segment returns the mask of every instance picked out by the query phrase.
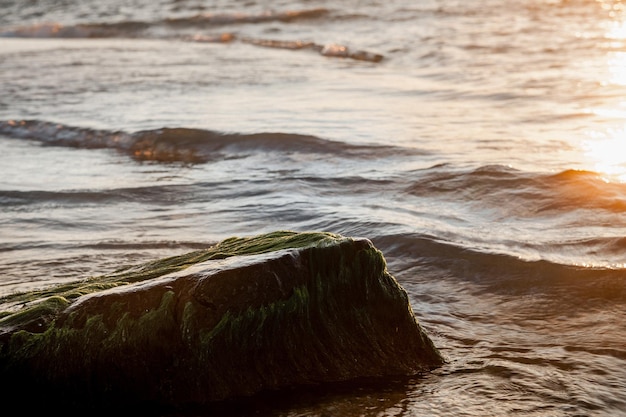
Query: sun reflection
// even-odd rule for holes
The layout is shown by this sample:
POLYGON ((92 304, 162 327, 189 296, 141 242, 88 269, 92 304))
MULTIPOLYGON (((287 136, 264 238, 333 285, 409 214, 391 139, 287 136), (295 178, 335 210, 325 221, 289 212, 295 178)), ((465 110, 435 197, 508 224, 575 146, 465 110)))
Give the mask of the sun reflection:
POLYGON ((626 84, 626 0, 596 0, 607 14, 608 19, 604 20, 603 31, 603 37, 606 43, 601 45, 602 49, 606 51, 604 71, 600 72, 602 78, 598 80, 602 86, 611 92, 607 97, 606 101, 589 111, 601 120, 604 127, 599 129, 595 129, 588 133, 587 139, 583 141, 582 146, 585 163, 589 168, 603 176, 607 181, 616 182, 626 182, 626 100, 622 99, 624 88, 626 84))
POLYGON ((626 182, 626 125, 624 128, 617 130, 611 130, 602 135, 598 133, 591 135, 590 139, 582 143, 586 158, 592 165, 594 171, 604 175, 611 181, 626 182))
POLYGON ((605 10, 610 18, 619 18, 623 16, 626 10, 626 6, 623 4, 622 0, 596 0, 601 6, 603 10, 605 10))
POLYGON ((612 21, 609 25, 608 29, 605 34, 605 38, 613 40, 621 40, 626 38, 626 22, 622 21, 612 21))
POLYGON ((607 80, 609 83, 622 86, 626 86, 626 52, 613 52, 608 55, 607 62, 609 74, 609 80, 607 80))

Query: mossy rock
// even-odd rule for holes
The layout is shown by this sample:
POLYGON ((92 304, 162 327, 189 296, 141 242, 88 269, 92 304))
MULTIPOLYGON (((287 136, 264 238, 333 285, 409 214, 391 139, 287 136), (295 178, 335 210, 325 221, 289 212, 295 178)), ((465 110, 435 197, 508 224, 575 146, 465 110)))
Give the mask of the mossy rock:
POLYGON ((100 277, 33 292, 0 298, 0 345, 0 370, 3 381, 11 381, 10 393, 24 392, 77 404, 101 405, 122 404, 194 405, 251 395, 262 391, 362 378, 419 374, 442 364, 442 357, 417 322, 405 291, 387 271, 383 255, 367 239, 353 239, 327 233, 300 233, 283 231, 247 238, 230 238, 208 249, 161 260, 100 277))

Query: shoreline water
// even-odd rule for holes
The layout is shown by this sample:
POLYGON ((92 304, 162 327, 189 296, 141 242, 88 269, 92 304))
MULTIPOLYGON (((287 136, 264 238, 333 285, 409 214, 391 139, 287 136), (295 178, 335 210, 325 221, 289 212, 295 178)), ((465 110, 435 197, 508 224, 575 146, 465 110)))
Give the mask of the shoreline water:
POLYGON ((391 273, 405 286, 424 326, 451 361, 442 370, 418 380, 377 388, 307 396, 276 410, 263 409, 260 414, 290 416, 344 415, 523 416, 626 416, 624 363, 626 282, 626 168, 624 122, 626 19, 619 1, 526 1, 511 8, 493 0, 462 3, 452 0, 370 2, 258 3, 185 1, 81 3, 39 2, 27 5, 9 0, 0 24, 4 37, 19 27, 43 38, 0 37, 0 294, 97 275, 130 265, 207 247, 230 236, 248 236, 279 229, 318 230, 369 238, 385 253, 391 273), (230 32, 238 39, 270 40, 289 46, 294 42, 343 45, 385 56, 377 63, 239 43, 187 42, 218 37, 230 32), (116 30, 114 38, 90 38, 81 28, 116 30), (55 38, 55 25, 78 35, 83 38, 55 38), (290 20, 280 17, 306 10, 325 11, 290 20), (231 16, 220 25, 193 16, 231 16))

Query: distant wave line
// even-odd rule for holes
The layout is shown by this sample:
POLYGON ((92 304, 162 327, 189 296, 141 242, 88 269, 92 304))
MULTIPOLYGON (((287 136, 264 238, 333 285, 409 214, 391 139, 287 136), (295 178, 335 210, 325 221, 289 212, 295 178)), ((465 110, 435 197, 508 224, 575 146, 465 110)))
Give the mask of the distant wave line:
POLYGON ((269 11, 253 14, 240 13, 222 14, 202 14, 181 18, 169 18, 154 22, 136 21, 125 21, 109 23, 85 23, 67 26, 59 23, 42 23, 14 28, 0 33, 4 37, 58 37, 62 38, 111 37, 128 36, 155 26, 193 27, 198 26, 218 26, 279 21, 284 22, 289 22, 301 19, 310 19, 323 17, 329 13, 328 9, 317 8, 315 9, 295 10, 279 12, 269 11))
MULTIPOLYGON (((90 23, 71 25, 63 25, 59 23, 43 23, 20 27, 0 32, 0 37, 35 38, 97 38, 152 37, 147 33, 152 27, 167 26, 178 28, 192 28, 200 26, 220 26, 268 22, 274 21, 289 22, 300 19, 312 19, 322 17, 330 13, 327 9, 320 8, 291 11, 277 12, 270 11, 257 14, 236 13, 228 14, 201 14, 184 18, 171 18, 155 22, 127 21, 108 23, 90 23)), ((379 62, 385 58, 381 54, 352 48, 347 46, 333 43, 322 44, 298 40, 294 41, 252 38, 238 35, 231 32, 216 34, 203 34, 199 33, 192 35, 179 34, 172 36, 157 35, 158 38, 178 38, 186 41, 197 42, 226 43, 236 41, 256 46, 295 50, 307 49, 315 51, 325 57, 346 58, 362 61, 379 62)))
MULTIPOLYGON (((140 161, 202 163, 234 156, 242 157, 256 151, 285 153, 330 154, 337 157, 352 158, 378 158, 388 156, 406 155, 411 150, 390 146, 353 144, 323 139, 314 136, 289 133, 273 132, 253 133, 249 134, 223 133, 209 130, 186 128, 164 128, 134 132, 102 130, 78 127, 38 120, 9 120, 0 122, 0 133, 11 138, 36 140, 49 145, 90 149, 107 148, 121 151, 140 161)), ((412 154, 420 152, 416 150, 412 154)))

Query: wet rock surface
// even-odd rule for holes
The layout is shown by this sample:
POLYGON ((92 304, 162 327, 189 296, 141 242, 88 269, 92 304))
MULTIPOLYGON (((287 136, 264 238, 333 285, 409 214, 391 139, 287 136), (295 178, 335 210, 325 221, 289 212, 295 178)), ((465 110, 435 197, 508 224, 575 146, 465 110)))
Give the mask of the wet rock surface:
POLYGON ((11 381, 10 392, 34 392, 42 396, 83 404, 145 404, 178 406, 206 404, 270 390, 386 376, 415 375, 442 365, 442 357, 419 325, 404 290, 387 271, 383 255, 366 239, 354 239, 326 233, 279 232, 248 238, 230 238, 206 250, 161 260, 96 278, 36 292, 5 297, 0 302, 0 369, 4 381, 11 381))

